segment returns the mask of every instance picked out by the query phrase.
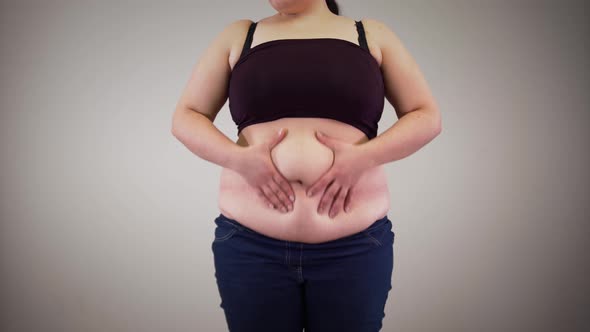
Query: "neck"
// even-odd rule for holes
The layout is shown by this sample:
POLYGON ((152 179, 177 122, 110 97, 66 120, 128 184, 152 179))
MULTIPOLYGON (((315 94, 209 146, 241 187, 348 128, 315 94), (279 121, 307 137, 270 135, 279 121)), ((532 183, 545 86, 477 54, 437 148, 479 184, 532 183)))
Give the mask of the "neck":
POLYGON ((310 3, 310 5, 296 12, 278 12, 276 15, 279 19, 288 22, 305 22, 314 21, 318 19, 322 19, 330 17, 336 15, 330 11, 327 5, 325 0, 318 0, 310 3))

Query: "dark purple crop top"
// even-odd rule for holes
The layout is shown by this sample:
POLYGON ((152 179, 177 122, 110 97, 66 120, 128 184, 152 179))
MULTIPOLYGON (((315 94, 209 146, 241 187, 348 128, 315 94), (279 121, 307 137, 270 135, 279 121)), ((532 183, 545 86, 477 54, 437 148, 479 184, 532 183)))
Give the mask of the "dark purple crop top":
POLYGON ((253 22, 250 27, 241 54, 230 75, 228 91, 231 117, 238 127, 238 136, 242 129, 250 125, 288 117, 329 118, 349 124, 364 132, 369 139, 376 137, 378 125, 384 107, 384 86, 383 77, 378 63, 369 51, 362 22, 356 21, 359 45, 343 39, 331 38, 284 39, 267 41, 250 48, 254 31, 258 22, 253 22))

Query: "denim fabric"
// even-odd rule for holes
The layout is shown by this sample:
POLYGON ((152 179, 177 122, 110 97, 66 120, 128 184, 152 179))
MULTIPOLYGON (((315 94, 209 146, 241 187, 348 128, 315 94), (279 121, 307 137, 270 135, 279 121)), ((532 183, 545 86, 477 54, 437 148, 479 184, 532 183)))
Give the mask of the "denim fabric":
POLYGON ((301 332, 305 327, 305 332, 369 332, 380 331, 385 314, 384 310, 391 284, 393 268, 393 246, 395 234, 392 229, 392 223, 387 216, 377 220, 365 230, 343 238, 316 244, 280 240, 263 235, 221 214, 215 220, 216 226, 211 246, 214 256, 215 276, 227 325, 230 332, 301 332))

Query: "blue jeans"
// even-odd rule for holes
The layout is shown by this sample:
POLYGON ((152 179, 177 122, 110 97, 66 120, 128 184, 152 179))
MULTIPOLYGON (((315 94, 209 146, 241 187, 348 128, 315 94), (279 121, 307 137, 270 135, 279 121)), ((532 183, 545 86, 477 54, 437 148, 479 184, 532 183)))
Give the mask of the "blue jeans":
POLYGON ((214 256, 215 276, 228 328, 232 332, 301 332, 305 327, 305 332, 371 332, 380 331, 385 314, 384 308, 391 285, 393 266, 393 244, 395 235, 392 229, 392 223, 387 216, 377 220, 363 231, 335 240, 314 244, 280 240, 263 235, 221 214, 215 220, 216 226, 214 239, 211 246, 214 256))

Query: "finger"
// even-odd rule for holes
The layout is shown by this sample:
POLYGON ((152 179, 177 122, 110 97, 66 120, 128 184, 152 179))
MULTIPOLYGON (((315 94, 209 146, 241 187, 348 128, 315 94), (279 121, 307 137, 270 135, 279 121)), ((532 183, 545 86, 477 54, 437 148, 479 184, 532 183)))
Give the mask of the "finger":
POLYGON ((273 206, 272 208, 274 209, 278 209, 281 205, 280 201, 274 192, 268 185, 264 185, 262 188, 264 189, 262 189, 266 196, 268 200, 270 200, 273 206))
POLYGON ((329 170, 328 173, 325 174, 320 177, 312 186, 307 189, 307 196, 310 197, 319 192, 321 188, 325 188, 326 187, 334 180, 329 170))
POLYGON ((343 206, 344 200, 347 194, 348 188, 346 188, 342 187, 339 191, 330 210, 329 214, 330 218, 334 218, 341 211, 343 206))
POLYGON ((337 190, 333 190, 333 194, 332 197, 327 203, 324 210, 329 217, 333 219, 333 215, 331 211, 332 211, 341 191, 342 191, 342 187, 339 185, 337 190))
POLYGON ((274 136, 274 138, 270 141, 269 146, 270 150, 271 149, 281 141, 286 135, 287 130, 283 128, 281 128, 278 134, 274 136))
POLYGON ((290 202, 288 198, 281 189, 274 181, 270 181, 269 183, 269 187, 275 192, 275 194, 279 199, 281 206, 280 204, 281 209, 285 209, 284 213, 285 212, 289 210, 290 202))
POLYGON ((259 199, 262 199, 264 204, 267 206, 271 207, 269 208, 274 208, 273 205, 267 198, 261 187, 259 187, 257 191, 257 196, 261 198, 259 199))
POLYGON ((334 180, 324 192, 321 199, 320 200, 318 211, 319 214, 323 213, 324 211, 328 212, 332 204, 332 202, 335 196, 339 189, 339 187, 334 180))
POLYGON ((272 177, 275 182, 279 186, 286 196, 288 196, 289 200, 288 204, 290 204, 295 200, 295 196, 290 184, 285 178, 278 174, 272 177))
POLYGON ((351 209, 351 200, 353 189, 353 187, 350 187, 348 190, 347 194, 344 201, 344 211, 347 213, 349 213, 351 209))
POLYGON ((333 146, 332 142, 328 136, 319 131, 316 131, 315 135, 318 140, 319 141, 323 144, 329 147, 329 148, 333 148, 333 146))
POLYGON ((329 136, 325 134, 318 131, 316 133, 316 137, 320 142, 334 151, 335 151, 339 150, 343 143, 342 141, 332 136, 329 136))

